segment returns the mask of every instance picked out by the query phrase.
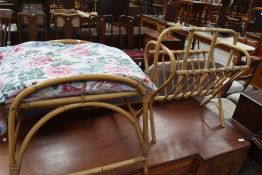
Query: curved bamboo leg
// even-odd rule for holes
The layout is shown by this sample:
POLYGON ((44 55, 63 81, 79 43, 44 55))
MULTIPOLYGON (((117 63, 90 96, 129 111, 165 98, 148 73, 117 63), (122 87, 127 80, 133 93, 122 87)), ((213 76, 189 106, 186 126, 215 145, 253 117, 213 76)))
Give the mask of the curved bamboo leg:
POLYGON ((149 104, 146 97, 144 95, 143 100, 143 140, 144 142, 143 147, 144 149, 143 154, 144 158, 147 158, 144 161, 144 168, 143 166, 144 174, 148 175, 146 174, 148 174, 148 161, 149 149, 149 145, 148 128, 148 112, 149 106, 148 106, 149 104))
POLYGON ((225 127, 224 117, 224 113, 222 104, 221 95, 221 91, 219 91, 218 96, 218 107, 219 111, 220 121, 222 127, 225 127))
POLYGON ((21 166, 15 165, 9 165, 9 175, 19 175, 20 173, 21 166))
POLYGON ((16 128, 15 127, 16 119, 17 109, 11 107, 9 111, 8 120, 8 145, 9 163, 9 174, 12 175, 18 175, 20 174, 20 170, 21 166, 19 165, 17 165, 16 158, 16 144, 15 137, 16 139, 15 132, 16 128))
POLYGON ((156 144, 156 137, 155 124, 154 120, 153 107, 153 101, 150 101, 149 104, 149 109, 148 107, 149 111, 149 116, 151 129, 152 143, 156 144))
MULTIPOLYGON (((140 160, 144 162, 144 173, 148 175, 148 123, 147 125, 148 120, 147 113, 148 107, 145 107, 147 108, 143 110, 144 117, 144 121, 143 128, 143 133, 140 127, 138 121, 133 118, 131 114, 119 107, 114 105, 102 102, 86 102, 84 103, 78 103, 56 108, 56 109, 50 112, 40 119, 30 130, 26 136, 24 140, 18 153, 17 160, 15 158, 15 148, 15 144, 12 145, 9 149, 9 154, 10 152, 12 156, 9 161, 10 161, 9 165, 10 173, 12 175, 19 175, 23 157, 26 149, 29 143, 34 135, 46 122, 60 114, 66 111, 77 108, 89 106, 95 106, 110 109, 121 114, 131 123, 135 130, 139 141, 144 159, 140 160)), ((15 143, 15 128, 12 124, 16 123, 15 122, 15 117, 11 117, 12 121, 10 125, 12 129, 10 135, 9 141, 11 140, 15 143)), ((120 167, 119 165, 118 167, 114 167, 116 168, 120 167)))

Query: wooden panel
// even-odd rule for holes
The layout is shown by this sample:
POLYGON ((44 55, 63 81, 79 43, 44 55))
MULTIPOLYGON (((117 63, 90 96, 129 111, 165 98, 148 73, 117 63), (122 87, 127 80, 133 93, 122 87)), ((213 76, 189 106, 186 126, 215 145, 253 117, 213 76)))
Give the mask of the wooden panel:
POLYGON ((248 149, 242 149, 240 150, 226 154, 219 156, 218 156, 209 162, 208 169, 205 174, 208 175, 234 175, 238 174, 239 171, 244 160, 245 160, 245 156, 247 155, 248 151, 248 149))
POLYGON ((251 84, 255 85, 257 87, 262 88, 262 63, 260 63, 252 79, 251 84))

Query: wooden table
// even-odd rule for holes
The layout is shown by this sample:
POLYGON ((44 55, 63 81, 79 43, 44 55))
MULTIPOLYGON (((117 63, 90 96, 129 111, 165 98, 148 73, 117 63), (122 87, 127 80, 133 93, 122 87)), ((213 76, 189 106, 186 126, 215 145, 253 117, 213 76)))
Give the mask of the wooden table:
MULTIPOLYGON (((249 142, 245 141, 239 140, 242 136, 229 126, 222 128, 220 126, 219 118, 212 113, 203 108, 194 100, 189 100, 170 103, 165 103, 154 106, 157 139, 157 143, 150 146, 149 162, 150 170, 150 175, 237 175, 249 149, 249 142)), ((100 109, 92 110, 83 109, 82 111, 71 111, 51 121, 44 127, 40 131, 31 142, 24 158, 21 175, 38 175, 43 174, 48 175, 63 174, 75 171, 106 164, 113 161, 119 161, 131 157, 140 153, 135 134, 124 118, 109 111, 105 111, 100 109)), ((0 174, 4 175, 8 174, 8 162, 7 143, 0 143, 0 174)), ((139 164, 102 174, 111 175, 141 175, 141 165, 139 164)), ((26 130, 35 121, 30 119, 24 119, 22 128, 26 130)))
MULTIPOLYGON (((168 37, 163 39, 163 44, 169 48, 175 50, 180 50, 184 48, 184 45, 185 41, 174 36, 170 36, 168 37)), ((157 40, 160 34, 161 33, 148 27, 142 27, 142 29, 141 30, 144 36, 144 49, 148 41, 153 40, 157 40)))
POLYGON ((188 25, 192 24, 194 25, 201 26, 203 23, 201 21, 203 18, 205 25, 207 22, 207 21, 210 17, 212 10, 212 8, 216 8, 220 6, 218 3, 214 3, 199 1, 186 0, 182 0, 180 3, 180 7, 184 10, 182 10, 184 14, 181 18, 182 21, 179 22, 184 22, 184 24, 188 26, 188 25))
POLYGON ((71 9, 55 9, 54 11, 54 15, 57 14, 68 14, 66 15, 75 14, 81 16, 83 18, 87 18, 91 15, 97 15, 97 13, 95 12, 87 13, 89 12, 84 12, 79 10, 71 9))
MULTIPOLYGON (((195 34, 195 38, 200 41, 206 43, 210 44, 213 38, 212 34, 207 32, 196 32, 195 34)), ((252 52, 256 49, 252 46, 239 42, 237 42, 237 46, 242 48, 243 49, 244 49, 251 53, 252 52)), ((233 43, 233 38, 231 37, 218 37, 217 41, 231 44, 233 43)), ((170 27, 186 27, 178 23, 167 22, 167 25, 170 27)), ((186 36, 188 35, 188 32, 184 31, 179 33, 182 34, 186 36)), ((221 48, 222 50, 227 51, 229 51, 225 48, 221 48)))
POLYGON ((159 32, 164 31, 162 30, 166 29, 167 25, 167 21, 164 21, 162 18, 162 16, 147 15, 143 14, 141 16, 141 20, 142 26, 145 26, 153 29, 159 32))
MULTIPOLYGON (((160 32, 164 30, 165 28, 170 27, 185 27, 185 26, 179 23, 168 22, 161 19, 157 17, 150 15, 142 15, 141 17, 142 25, 155 29, 160 32)), ((199 41, 210 44, 211 40, 212 42, 213 37, 211 33, 203 32, 196 32, 196 34, 195 36, 199 41)), ((238 46, 250 52, 254 51, 255 49, 254 47, 243 43, 238 42, 237 45, 238 46)), ((233 43, 233 38, 231 37, 218 37, 218 41, 221 42, 229 43, 233 43)), ((189 35, 188 34, 186 31, 185 32, 181 32, 178 34, 185 36, 189 35)), ((178 38, 183 40, 184 39, 180 36, 175 36, 178 38)), ((220 48, 223 50, 228 51, 226 48, 220 48)))

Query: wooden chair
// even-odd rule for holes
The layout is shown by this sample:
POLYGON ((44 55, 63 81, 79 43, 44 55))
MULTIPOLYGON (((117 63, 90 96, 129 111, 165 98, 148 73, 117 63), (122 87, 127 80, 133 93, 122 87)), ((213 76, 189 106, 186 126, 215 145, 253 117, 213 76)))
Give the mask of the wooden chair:
POLYGON ((92 1, 90 0, 80 0, 81 11, 88 12, 92 11, 92 7, 93 9, 92 5, 92 1))
POLYGON ((2 47, 10 45, 10 38, 11 26, 10 28, 11 24, 10 21, 12 17, 13 11, 10 9, 0 9, 0 47, 2 47))
POLYGON ((49 5, 50 3, 50 9, 63 9, 63 4, 61 0, 50 0, 49 5))
POLYGON ((236 17, 238 18, 234 17, 228 16, 227 17, 228 28, 233 30, 241 34, 243 33, 243 24, 242 17, 236 17))
MULTIPOLYGON (((160 35, 157 41, 151 41, 147 43, 145 50, 145 73, 148 75, 158 88, 155 92, 152 93, 150 97, 154 99, 154 101, 160 101, 160 102, 185 99, 193 97, 205 97, 201 104, 202 105, 206 104, 208 101, 217 96, 219 104, 219 110, 221 126, 224 127, 224 117, 221 99, 221 94, 224 88, 234 80, 240 76, 243 72, 249 68, 250 62, 250 56, 246 51, 233 45, 217 42, 218 33, 230 33, 234 38, 234 44, 236 44, 236 33, 232 30, 228 29, 224 29, 192 27, 186 28, 170 27, 163 31, 160 35), (165 45, 161 44, 163 39, 172 32, 179 32, 187 30, 188 32, 188 40, 184 50, 170 50, 165 45), (195 32, 212 32, 214 38, 212 41, 208 50, 191 50, 195 32), (216 48, 221 46, 226 47, 231 51, 225 65, 217 64, 214 57, 214 51, 216 48), (233 60, 235 51, 243 53, 246 57, 246 65, 237 65, 233 64, 233 60), (151 55, 154 55, 154 61, 152 65, 149 59, 151 55), (204 57, 199 57, 198 54, 204 54, 204 57), (155 48, 152 50, 149 48, 155 48)), ((154 128, 154 123, 153 112, 150 112, 150 115, 153 141, 155 142, 156 138, 154 128)), ((152 108, 153 104, 150 99, 149 107, 152 108)))
POLYGON ((28 38, 30 41, 34 41, 38 40, 38 34, 40 30, 40 28, 42 28, 44 33, 44 40, 47 40, 47 29, 46 14, 42 13, 32 14, 24 12, 19 12, 17 16, 18 21, 19 39, 21 43, 24 35, 24 33, 26 33, 28 34, 28 38))
POLYGON ((123 49, 125 53, 133 59, 138 65, 142 66, 142 64, 144 61, 144 51, 142 51, 141 40, 141 20, 140 16, 136 16, 132 17, 132 16, 121 15, 119 21, 119 37, 120 49, 123 49), (124 43, 127 43, 127 45, 124 45, 124 43))
POLYGON ((248 14, 248 11, 252 1, 242 0, 233 0, 232 5, 231 3, 230 12, 229 10, 230 15, 240 16, 244 16, 247 12, 248 14))
MULTIPOLYGON (((231 88, 231 94, 233 91, 233 93, 245 91, 248 86, 252 80, 256 72, 258 67, 262 61, 262 36, 261 36, 256 48, 255 49, 253 53, 251 53, 250 57, 251 61, 250 68, 241 76, 236 80, 242 82, 242 84, 240 84, 242 87, 243 88, 239 89, 239 86, 237 88, 233 86, 231 88)), ((242 65, 246 63, 244 61, 243 63, 243 58, 242 55, 235 58, 235 64, 242 65)))
POLYGON ((56 40, 58 37, 58 33, 59 31, 63 31, 65 40, 66 39, 71 39, 76 38, 72 36, 74 35, 73 34, 79 35, 76 37, 81 39, 82 35, 81 26, 82 28, 82 20, 80 16, 81 15, 73 14, 63 14, 57 13, 59 14, 55 14, 54 19, 54 23, 56 35, 56 40), (74 33, 77 29, 78 33, 74 33))
POLYGON ((262 7, 256 7, 252 9, 249 16, 249 20, 245 28, 244 34, 246 32, 255 32, 262 33, 262 7))
POLYGON ((164 19, 167 21, 171 21, 176 23, 178 19, 179 12, 179 8, 180 0, 168 0, 170 1, 166 1, 164 8, 163 15, 164 13, 164 19))
POLYGON ((102 44, 113 45, 113 16, 111 15, 99 15, 101 16, 96 15, 92 15, 88 18, 84 19, 84 21, 82 24, 83 28, 86 28, 88 31, 87 36, 88 34, 88 40, 90 41, 102 43, 102 44))
POLYGON ((201 26, 205 25, 210 18, 211 8, 212 10, 212 4, 210 3, 191 3, 193 4, 188 4, 189 13, 188 16, 188 24, 191 24, 197 26, 201 26))
POLYGON ((98 17, 98 22, 96 27, 99 43, 106 44, 108 43, 106 39, 108 38, 105 36, 110 36, 108 37, 109 39, 109 43, 111 44, 107 44, 113 46, 113 15, 102 15, 98 17))
POLYGON ((186 26, 188 23, 188 13, 189 11, 188 6, 188 2, 182 1, 180 1, 179 6, 178 19, 179 17, 180 24, 184 23, 186 26))

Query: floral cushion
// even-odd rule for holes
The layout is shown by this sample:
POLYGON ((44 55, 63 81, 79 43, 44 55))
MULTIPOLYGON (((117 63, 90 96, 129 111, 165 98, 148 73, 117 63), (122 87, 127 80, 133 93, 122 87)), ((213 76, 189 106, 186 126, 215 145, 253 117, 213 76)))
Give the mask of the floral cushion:
MULTIPOLYGON (((138 81, 149 90, 154 90, 156 87, 137 65, 122 51, 116 48, 94 43, 89 43, 73 45, 47 42, 27 42, 12 47, 0 48, 0 68, 1 72, 0 77, 0 103, 7 103, 20 92, 27 87, 46 80, 61 77, 66 77, 81 74, 106 74, 124 76, 138 81)), ((49 98, 53 98, 65 96, 70 96, 82 94, 88 94, 112 92, 127 91, 133 90, 132 88, 126 85, 113 82, 95 81, 89 81, 87 82, 73 82, 50 87, 39 91, 28 98, 29 101, 49 98)))

